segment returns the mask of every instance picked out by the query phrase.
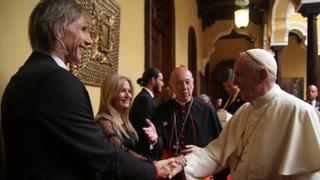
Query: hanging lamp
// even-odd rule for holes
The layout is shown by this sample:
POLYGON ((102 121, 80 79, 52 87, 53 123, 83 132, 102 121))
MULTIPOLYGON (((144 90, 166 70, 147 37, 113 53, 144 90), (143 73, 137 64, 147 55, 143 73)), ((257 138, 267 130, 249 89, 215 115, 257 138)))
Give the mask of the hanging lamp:
POLYGON ((244 28, 248 26, 249 22, 249 8, 247 7, 249 4, 249 0, 235 0, 235 5, 239 7, 239 9, 235 10, 234 14, 235 20, 235 24, 237 28, 244 28))

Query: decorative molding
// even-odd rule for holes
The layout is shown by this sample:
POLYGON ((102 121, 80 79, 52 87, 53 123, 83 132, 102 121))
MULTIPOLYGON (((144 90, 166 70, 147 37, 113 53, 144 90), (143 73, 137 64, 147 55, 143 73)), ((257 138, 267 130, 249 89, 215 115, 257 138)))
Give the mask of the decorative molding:
POLYGON ((93 42, 90 48, 85 51, 83 57, 83 62, 77 65, 71 65, 70 68, 71 72, 81 80, 84 84, 96 86, 100 86, 104 78, 109 74, 118 74, 119 41, 120 19, 120 7, 119 3, 115 0, 77 0, 78 3, 88 10, 91 16, 92 20, 92 26, 90 31, 93 42))
POLYGON ((276 0, 272 9, 271 29, 271 33, 270 46, 287 45, 288 45, 288 32, 289 34, 288 27, 288 17, 292 12, 293 11, 289 8, 290 2, 286 1, 278 0, 276 0), (282 10, 281 9, 281 8, 287 8, 282 10))
POLYGON ((313 15, 318 15, 320 12, 320 4, 319 0, 302 0, 300 4, 298 5, 297 10, 299 12, 304 16, 307 16, 312 14, 313 15))
POLYGON ((207 57, 203 58, 201 61, 201 67, 200 71, 204 76, 205 72, 205 68, 207 64, 210 60, 211 55, 215 52, 215 45, 218 40, 232 38, 243 38, 249 42, 254 44, 254 47, 258 47, 258 42, 255 40, 259 37, 256 37, 248 32, 247 29, 236 29, 232 24, 230 27, 226 27, 224 30, 219 32, 214 38, 211 44, 212 44, 211 48, 208 53, 207 57))
POLYGON ((307 25, 301 22, 295 21, 293 22, 289 22, 288 28, 290 33, 291 32, 292 32, 296 34, 302 39, 304 40, 304 45, 307 46, 307 25))

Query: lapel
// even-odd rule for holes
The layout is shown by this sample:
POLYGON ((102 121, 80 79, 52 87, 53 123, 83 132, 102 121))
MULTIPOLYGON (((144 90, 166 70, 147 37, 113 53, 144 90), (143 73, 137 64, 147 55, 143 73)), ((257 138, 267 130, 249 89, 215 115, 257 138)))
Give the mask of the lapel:
POLYGON ((143 88, 140 93, 141 93, 141 95, 146 97, 151 103, 152 101, 152 110, 153 108, 152 112, 156 107, 156 102, 155 98, 152 97, 148 91, 143 88))
POLYGON ((153 99, 149 92, 143 88, 142 87, 141 94, 142 94, 146 96, 150 99, 153 99))
POLYGON ((318 101, 317 100, 315 106, 318 111, 320 111, 320 102, 318 101))

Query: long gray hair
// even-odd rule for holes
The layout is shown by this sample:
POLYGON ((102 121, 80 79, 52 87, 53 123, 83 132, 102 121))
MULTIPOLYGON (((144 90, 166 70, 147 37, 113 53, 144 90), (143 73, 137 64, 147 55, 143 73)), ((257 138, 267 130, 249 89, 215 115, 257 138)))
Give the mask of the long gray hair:
POLYGON ((69 24, 79 17, 83 16, 90 23, 90 16, 87 11, 73 0, 41 0, 36 6, 32 12, 29 19, 29 38, 31 46, 34 51, 40 52, 46 54, 50 54, 54 50, 66 52, 64 44, 61 39, 65 33, 67 25, 69 24))

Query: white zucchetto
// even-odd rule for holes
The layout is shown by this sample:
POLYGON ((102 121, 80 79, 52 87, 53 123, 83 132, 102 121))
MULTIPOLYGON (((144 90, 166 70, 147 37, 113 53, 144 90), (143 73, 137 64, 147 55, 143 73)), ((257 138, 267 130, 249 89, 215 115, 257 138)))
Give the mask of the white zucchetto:
POLYGON ((262 65, 267 66, 265 67, 275 75, 277 75, 277 64, 275 59, 273 55, 267 51, 262 49, 258 49, 259 48, 255 49, 251 49, 246 51, 255 61, 262 65))

